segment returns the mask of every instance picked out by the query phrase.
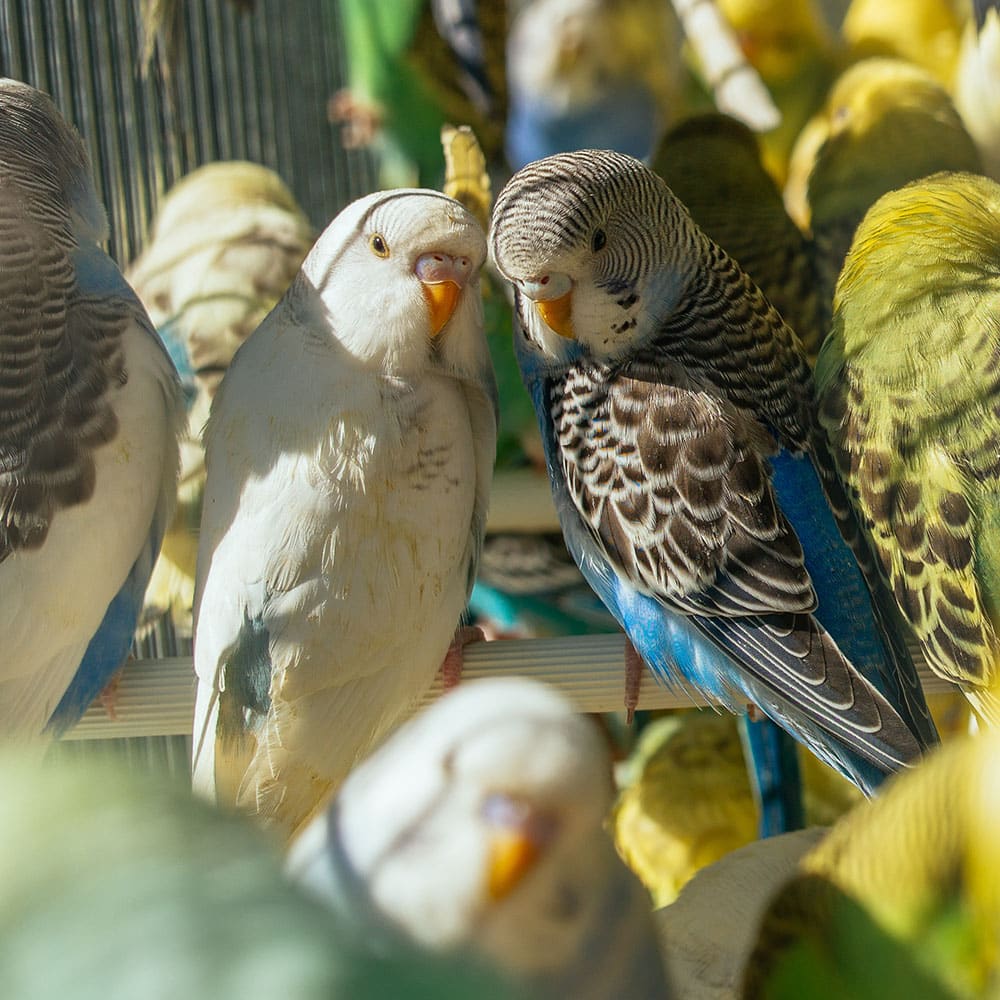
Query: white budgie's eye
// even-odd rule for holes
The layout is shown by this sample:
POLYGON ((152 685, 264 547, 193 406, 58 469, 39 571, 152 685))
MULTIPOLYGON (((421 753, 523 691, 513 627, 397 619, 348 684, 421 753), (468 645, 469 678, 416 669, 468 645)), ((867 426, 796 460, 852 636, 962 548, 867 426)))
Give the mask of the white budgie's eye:
POLYGON ((605 230, 602 228, 597 228, 592 235, 592 251, 597 252, 604 248, 607 243, 607 238, 605 230))
POLYGON ((369 245, 373 253, 378 257, 384 259, 389 257, 390 251, 388 244, 384 237, 379 233, 374 233, 369 240, 369 245))

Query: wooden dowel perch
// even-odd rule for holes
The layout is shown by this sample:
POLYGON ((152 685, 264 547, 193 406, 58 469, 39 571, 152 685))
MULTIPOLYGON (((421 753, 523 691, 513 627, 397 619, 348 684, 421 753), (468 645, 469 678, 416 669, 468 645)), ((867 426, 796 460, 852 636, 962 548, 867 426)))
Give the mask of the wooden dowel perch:
MULTIPOLYGON (((611 712, 623 710, 624 642, 622 635, 596 635, 543 639, 515 640, 475 643, 466 647, 463 679, 503 675, 524 675, 552 685, 564 694, 583 712, 611 712)), ((111 720, 100 703, 91 707, 79 723, 64 739, 106 739, 189 734, 196 688, 191 657, 136 660, 125 667, 116 696, 116 720, 111 720)), ((694 702, 684 694, 671 692, 647 674, 643 677, 639 709, 690 707, 694 702)), ((952 686, 921 668, 921 679, 928 694, 950 690, 952 686)), ((441 683, 438 677, 423 700, 429 701, 441 695, 441 683)))

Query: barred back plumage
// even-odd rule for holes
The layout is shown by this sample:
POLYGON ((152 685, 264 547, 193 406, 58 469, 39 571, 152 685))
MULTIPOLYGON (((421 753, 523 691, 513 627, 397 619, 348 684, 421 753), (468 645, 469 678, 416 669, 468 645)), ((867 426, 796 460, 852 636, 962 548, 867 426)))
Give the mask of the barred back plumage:
POLYGON ((699 229, 667 184, 639 161, 616 153, 592 150, 552 157, 519 170, 496 201, 491 245, 498 268, 514 285, 522 336, 515 337, 522 373, 538 413, 557 505, 568 546, 588 579, 655 674, 666 683, 708 692, 739 712, 751 701, 867 792, 937 739, 910 661, 879 634, 879 614, 831 513, 821 484, 837 486, 816 416, 810 367, 798 338, 742 268, 699 229))

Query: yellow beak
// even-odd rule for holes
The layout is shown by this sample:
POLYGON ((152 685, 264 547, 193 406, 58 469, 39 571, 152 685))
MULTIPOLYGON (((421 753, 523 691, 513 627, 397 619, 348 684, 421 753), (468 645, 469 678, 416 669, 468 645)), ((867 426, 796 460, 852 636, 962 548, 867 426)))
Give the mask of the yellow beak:
POLYGON ((432 336, 438 335, 450 318, 457 304, 462 288, 455 282, 447 280, 439 282, 422 282, 423 293, 428 305, 432 336))
POLYGON ((544 322, 557 334, 568 339, 574 339, 574 335, 571 316, 572 308, 572 289, 560 297, 548 300, 535 302, 536 307, 544 322))
POLYGON ((490 898, 495 901, 507 896, 517 885, 539 857, 541 850, 537 841, 519 830, 500 830, 495 833, 490 844, 490 853, 488 869, 488 890, 490 898))

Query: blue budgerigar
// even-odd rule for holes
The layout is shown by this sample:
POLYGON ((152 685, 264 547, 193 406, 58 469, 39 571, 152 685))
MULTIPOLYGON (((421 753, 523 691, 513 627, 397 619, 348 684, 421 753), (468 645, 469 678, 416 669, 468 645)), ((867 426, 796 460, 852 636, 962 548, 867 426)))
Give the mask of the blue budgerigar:
POLYGON ((19 81, 3 79, 0 83, 0 350, 3 360, 0 414, 0 734, 18 740, 61 731, 74 724, 127 658, 146 585, 174 504, 183 409, 176 371, 132 289, 100 245, 108 233, 106 214, 92 180, 83 142, 47 95, 19 81))
POLYGON ((661 682, 717 699, 738 713, 756 705, 868 793, 937 739, 911 660, 883 638, 869 591, 822 488, 834 489, 830 460, 816 422, 812 380, 800 342, 741 268, 702 232, 664 182, 635 158, 605 150, 556 155, 521 169, 496 199, 490 252, 516 292, 516 344, 523 376, 539 416, 553 490, 567 544, 588 580, 623 626, 635 649, 661 682))

